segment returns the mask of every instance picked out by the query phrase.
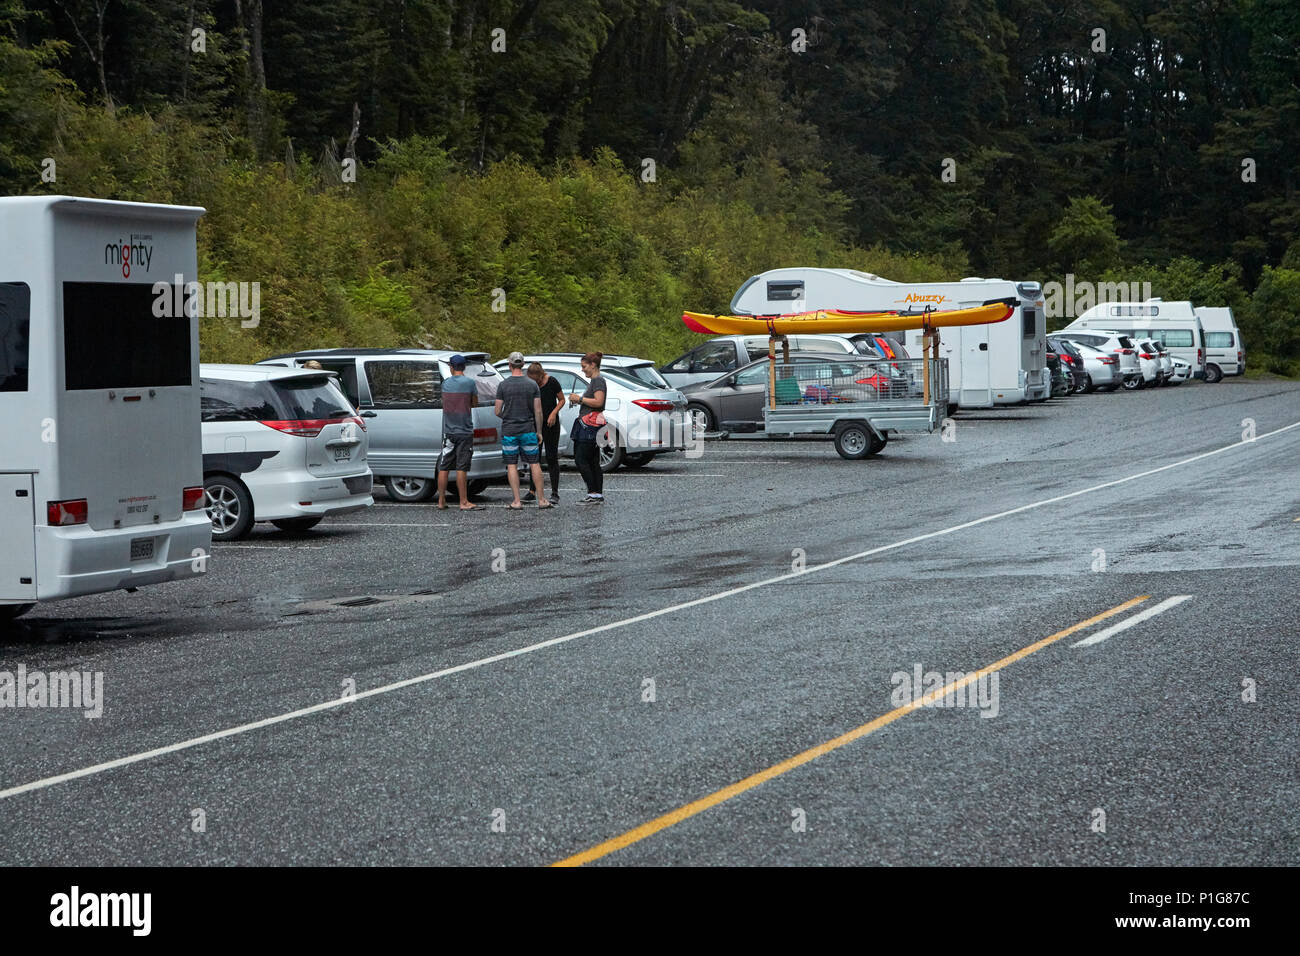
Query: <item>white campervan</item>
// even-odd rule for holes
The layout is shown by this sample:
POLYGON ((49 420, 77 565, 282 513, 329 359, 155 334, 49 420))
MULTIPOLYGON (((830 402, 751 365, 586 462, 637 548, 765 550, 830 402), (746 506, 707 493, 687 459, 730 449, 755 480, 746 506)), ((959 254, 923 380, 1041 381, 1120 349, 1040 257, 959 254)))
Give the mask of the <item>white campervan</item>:
MULTIPOLYGON (((749 278, 732 299, 731 312, 741 314, 775 314, 821 309, 840 309, 850 311, 896 311, 931 306, 941 311, 981 305, 992 300, 1013 299, 1019 303, 1011 317, 1002 323, 941 329, 940 356, 949 359, 949 391, 952 405, 970 408, 987 408, 995 405, 1044 400, 1050 396, 1051 382, 1046 360, 1046 313, 1039 283, 971 278, 959 282, 899 283, 853 269, 787 268, 772 270, 749 278)), ((921 354, 921 330, 897 333, 915 356, 921 354)))
POLYGON ((1194 311, 1200 320, 1204 331, 1206 352, 1206 381, 1216 382, 1225 375, 1242 375, 1245 371, 1245 349, 1240 330, 1230 307, 1196 307, 1194 311))
POLYGON ((1201 322, 1189 301, 1164 301, 1158 297, 1141 303, 1123 302, 1100 303, 1085 311, 1062 331, 1098 330, 1115 332, 1134 338, 1151 338, 1165 347, 1176 357, 1190 364, 1195 378, 1206 378, 1205 338, 1201 322))
POLYGON ((195 576, 206 570, 211 525, 205 511, 199 415, 198 318, 186 304, 184 285, 197 279, 195 227, 201 208, 56 197, 0 198, 0 552, 0 624, 24 612, 36 602, 141 586, 195 576))

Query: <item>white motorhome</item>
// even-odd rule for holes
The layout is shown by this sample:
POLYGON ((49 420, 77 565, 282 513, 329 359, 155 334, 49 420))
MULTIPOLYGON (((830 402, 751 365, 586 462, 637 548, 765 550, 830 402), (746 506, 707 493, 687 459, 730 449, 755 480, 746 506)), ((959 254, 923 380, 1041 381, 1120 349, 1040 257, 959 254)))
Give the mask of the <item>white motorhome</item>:
POLYGON ((1210 382, 1216 382, 1224 375, 1244 375, 1246 358, 1244 342, 1230 307, 1196 307, 1194 311, 1202 323, 1206 347, 1206 379, 1210 382))
MULTIPOLYGON (((992 300, 1013 299, 1019 303, 1011 317, 1002 323, 941 329, 940 356, 949 359, 949 389, 951 404, 967 408, 987 408, 995 405, 1044 400, 1050 396, 1051 382, 1046 362, 1046 317, 1040 284, 994 279, 967 278, 958 282, 900 283, 854 269, 789 268, 772 270, 750 278, 732 298, 731 312, 762 315, 821 309, 857 311, 894 311, 932 306, 941 311, 981 305, 992 300)), ((918 329, 904 333, 888 333, 901 338, 912 353, 920 355, 922 331, 918 329)))
POLYGON ((1128 302, 1099 303, 1086 311, 1061 331, 1101 330, 1115 332, 1134 338, 1151 338, 1167 348, 1172 354, 1191 365, 1195 378, 1206 378, 1205 336, 1201 322, 1189 301, 1165 301, 1159 298, 1152 298, 1140 303, 1128 302))
POLYGON ((186 284, 197 279, 195 225, 203 209, 62 197, 0 198, 0 543, 0 624, 40 602, 193 577, 206 571, 211 525, 205 510, 201 451, 197 314, 185 304, 186 284))

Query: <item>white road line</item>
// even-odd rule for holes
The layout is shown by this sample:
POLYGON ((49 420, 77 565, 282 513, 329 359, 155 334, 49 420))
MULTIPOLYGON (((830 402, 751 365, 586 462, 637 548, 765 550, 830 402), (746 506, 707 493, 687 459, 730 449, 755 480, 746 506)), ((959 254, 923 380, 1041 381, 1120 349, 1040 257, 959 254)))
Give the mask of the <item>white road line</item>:
POLYGON ((1094 645, 1102 642, 1114 635, 1143 622, 1190 599, 1192 595, 1179 595, 1167 599, 1122 621, 1077 642, 1070 646, 1075 648, 1094 645))
POLYGON ((451 523, 422 523, 416 522, 408 523, 362 522, 345 523, 341 522, 329 522, 323 527, 326 529, 336 527, 360 527, 364 528, 375 527, 411 527, 428 528, 451 527, 451 523))
POLYGON ((625 627, 802 577, 879 554, 943 536, 1120 485, 1191 464, 1300 427, 1299 422, 1256 436, 1253 441, 1241 441, 1152 469, 1011 509, 808 567, 802 571, 790 572, 659 609, 521 647, 516 649, 356 693, 353 697, 336 699, 80 769, 0 790, 0 800, 189 749, 208 743, 333 709, 364 699, 476 669, 593 635, 625 627))
POLYGON ((272 545, 242 544, 232 544, 214 543, 216 548, 223 550, 230 549, 254 549, 277 550, 297 550, 301 549, 316 550, 323 549, 325 545, 306 545, 294 544, 272 545))

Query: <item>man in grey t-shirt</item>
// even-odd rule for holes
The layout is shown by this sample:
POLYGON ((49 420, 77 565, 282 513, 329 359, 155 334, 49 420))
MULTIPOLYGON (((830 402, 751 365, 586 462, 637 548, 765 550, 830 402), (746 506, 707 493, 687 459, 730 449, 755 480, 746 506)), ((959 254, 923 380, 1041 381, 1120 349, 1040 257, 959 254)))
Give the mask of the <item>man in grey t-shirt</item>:
MULTIPOLYGON (((520 456, 530 466, 534 488, 542 488, 542 475, 539 459, 540 434, 542 419, 540 389, 534 381, 523 374, 524 356, 517 351, 510 354, 508 361, 511 375, 496 390, 495 412, 502 421, 502 452, 513 496, 512 509, 518 510, 522 508, 518 467, 520 456)), ((551 506, 549 501, 538 496, 538 508, 547 508, 551 506)))

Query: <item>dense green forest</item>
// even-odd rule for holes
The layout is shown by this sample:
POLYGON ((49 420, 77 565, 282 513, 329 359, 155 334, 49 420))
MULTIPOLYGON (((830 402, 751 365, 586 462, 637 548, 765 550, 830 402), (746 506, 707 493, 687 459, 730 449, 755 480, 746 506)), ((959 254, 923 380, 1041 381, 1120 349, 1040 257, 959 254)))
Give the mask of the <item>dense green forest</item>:
POLYGON ((1300 361, 1300 5, 1292 0, 1072 0, 925 0, 867 3, 832 0, 247 0, 0 0, 0 192, 55 193, 205 205, 200 232, 200 278, 262 283, 262 324, 250 330, 229 319, 204 320, 203 358, 248 361, 285 348, 349 344, 621 350, 665 359, 692 339, 677 318, 682 310, 719 311, 749 274, 785 265, 850 266, 901 280, 987 275, 1044 281, 1151 281, 1154 295, 1235 307, 1255 365, 1293 372, 1300 361))

